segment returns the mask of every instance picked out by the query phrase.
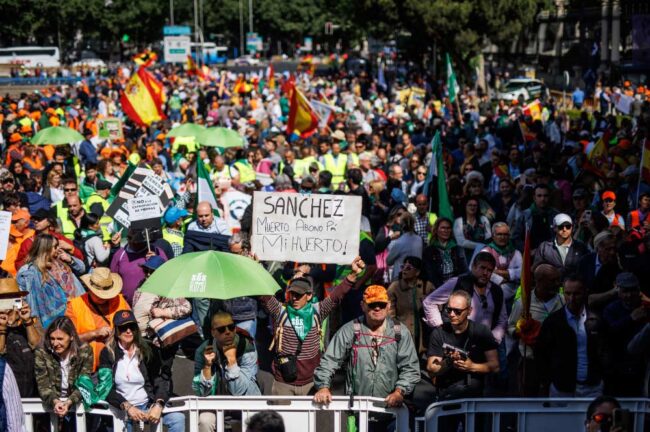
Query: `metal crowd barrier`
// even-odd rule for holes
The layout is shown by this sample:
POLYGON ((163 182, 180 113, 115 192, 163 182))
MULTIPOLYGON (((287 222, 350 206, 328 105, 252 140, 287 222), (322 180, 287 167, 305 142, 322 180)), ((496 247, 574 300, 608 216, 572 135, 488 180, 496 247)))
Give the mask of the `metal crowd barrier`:
MULTIPOLYGON (((380 398, 364 397, 355 397, 351 409, 349 405, 350 399, 345 396, 334 396, 332 402, 327 406, 315 405, 310 397, 270 396, 253 396, 231 397, 226 396, 198 397, 189 396, 171 399, 163 413, 180 412, 186 415, 187 432, 198 432, 199 413, 207 411, 216 413, 216 432, 224 432, 226 428, 226 412, 241 412, 242 430, 245 430, 246 421, 257 412, 267 410, 275 411, 283 417, 287 432, 315 432, 317 428, 317 415, 321 412, 333 412, 332 432, 343 432, 342 423, 350 410, 359 416, 359 432, 368 432, 368 417, 372 413, 386 413, 395 415, 396 432, 409 432, 409 414, 407 408, 391 409, 385 408, 384 400, 380 398)), ((106 416, 112 418, 114 432, 121 432, 124 427, 123 421, 107 406, 98 407, 86 412, 80 404, 76 412, 76 432, 87 432, 86 417, 90 414, 106 416)), ((23 408, 26 418, 26 432, 34 432, 34 416, 47 413, 39 398, 23 399, 23 408)), ((56 416, 50 415, 50 432, 58 431, 56 416)), ((156 428, 156 432, 162 432, 162 421, 156 428)))
POLYGON ((73 85, 80 81, 85 80, 87 84, 92 85, 101 77, 94 76, 84 77, 71 76, 67 77, 0 77, 0 86, 44 86, 73 85))
MULTIPOLYGON (((465 399, 435 403, 427 408, 424 420, 426 432, 454 432, 458 431, 473 432, 477 430, 484 432, 516 431, 521 432, 559 432, 584 430, 584 424, 587 408, 592 399, 581 398, 563 399, 527 398, 487 398, 485 399, 465 399)), ((619 400, 623 408, 629 409, 634 420, 634 426, 627 432, 646 432, 646 416, 650 414, 650 399, 627 399, 623 398, 619 400)))

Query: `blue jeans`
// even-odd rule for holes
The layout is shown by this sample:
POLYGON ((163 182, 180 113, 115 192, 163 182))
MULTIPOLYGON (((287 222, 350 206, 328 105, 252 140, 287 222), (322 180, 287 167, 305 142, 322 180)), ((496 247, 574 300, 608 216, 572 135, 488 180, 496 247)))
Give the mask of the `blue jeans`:
MULTIPOLYGON (((168 432, 185 432, 185 418, 184 414, 177 412, 172 413, 164 414, 163 413, 162 420, 163 425, 167 427, 168 432)), ((133 421, 129 418, 125 423, 127 432, 133 432, 133 421)), ((147 411, 149 407, 146 403, 135 407, 145 412, 147 411)))
POLYGON ((254 319, 252 320, 240 321, 235 323, 236 326, 241 329, 247 331, 252 338, 255 338, 256 334, 256 329, 257 321, 258 320, 254 319))

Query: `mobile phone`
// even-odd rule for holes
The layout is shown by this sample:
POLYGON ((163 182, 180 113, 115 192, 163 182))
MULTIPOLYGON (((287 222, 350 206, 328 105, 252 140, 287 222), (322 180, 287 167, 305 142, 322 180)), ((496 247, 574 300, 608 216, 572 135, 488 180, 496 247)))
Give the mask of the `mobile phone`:
POLYGON ((21 309, 22 307, 22 298, 11 298, 7 299, 0 299, 0 310, 21 309))
POLYGON ((630 432, 632 424, 631 419, 631 414, 629 410, 621 408, 613 409, 612 422, 612 428, 619 428, 623 432, 630 432))

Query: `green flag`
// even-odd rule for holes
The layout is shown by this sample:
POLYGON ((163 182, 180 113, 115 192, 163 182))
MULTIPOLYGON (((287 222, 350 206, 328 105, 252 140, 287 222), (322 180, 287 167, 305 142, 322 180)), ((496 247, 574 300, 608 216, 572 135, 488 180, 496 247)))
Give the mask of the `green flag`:
POLYGON ((210 203, 214 213, 218 218, 219 214, 216 195, 213 188, 212 182, 203 162, 200 158, 197 158, 196 164, 197 168, 197 198, 196 202, 197 204, 203 201, 206 201, 210 203))
POLYGON ((437 216, 449 218, 453 221, 454 217, 449 200, 448 195, 443 159, 442 144, 439 131, 437 131, 432 142, 432 149, 433 157, 435 160, 435 174, 437 178, 438 208, 437 216))
POLYGON ((124 173, 110 190, 110 194, 108 200, 111 203, 119 193, 119 192, 123 187, 136 169, 138 165, 135 165, 129 161, 127 168, 124 173))
POLYGON ((450 102, 453 103, 455 102, 457 95, 460 89, 457 82, 455 73, 454 73, 449 54, 447 52, 446 57, 447 79, 447 86, 450 102))

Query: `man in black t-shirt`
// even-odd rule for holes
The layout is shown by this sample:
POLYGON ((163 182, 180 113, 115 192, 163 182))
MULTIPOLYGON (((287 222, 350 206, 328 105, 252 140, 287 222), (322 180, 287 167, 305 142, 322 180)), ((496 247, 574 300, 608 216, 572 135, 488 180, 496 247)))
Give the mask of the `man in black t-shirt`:
POLYGON ((436 328, 432 332, 428 349, 427 369, 434 380, 438 393, 439 400, 446 400, 482 396, 484 376, 490 373, 495 373, 499 371, 499 364, 497 350, 498 344, 492 335, 490 329, 483 325, 469 320, 468 316, 471 312, 471 297, 467 292, 459 290, 452 293, 445 307, 450 317, 450 322, 436 328))

